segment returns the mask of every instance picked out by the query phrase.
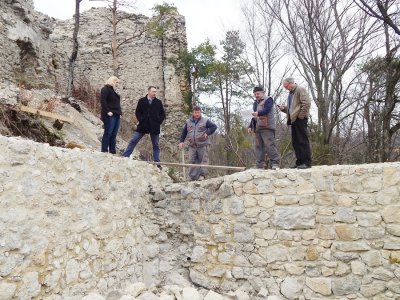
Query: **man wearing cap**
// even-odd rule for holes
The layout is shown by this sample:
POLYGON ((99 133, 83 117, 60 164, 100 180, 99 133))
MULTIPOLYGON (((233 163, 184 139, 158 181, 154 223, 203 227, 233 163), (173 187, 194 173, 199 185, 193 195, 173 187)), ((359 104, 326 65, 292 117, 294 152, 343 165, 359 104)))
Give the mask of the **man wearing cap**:
POLYGON ((275 119, 273 103, 274 104, 273 98, 269 96, 265 96, 263 87, 254 87, 253 92, 255 97, 255 101, 253 104, 253 111, 252 115, 253 117, 250 123, 248 130, 249 133, 253 131, 255 132, 255 139, 256 167, 263 169, 265 164, 265 156, 267 153, 270 163, 271 169, 279 169, 280 165, 280 156, 277 149, 275 139, 275 119))

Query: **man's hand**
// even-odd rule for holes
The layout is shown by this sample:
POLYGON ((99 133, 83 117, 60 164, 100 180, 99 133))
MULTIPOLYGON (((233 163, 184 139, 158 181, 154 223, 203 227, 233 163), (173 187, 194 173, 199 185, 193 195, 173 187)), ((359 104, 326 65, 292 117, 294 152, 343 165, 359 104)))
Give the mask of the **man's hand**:
POLYGON ((280 111, 284 111, 286 109, 286 105, 277 105, 277 106, 280 111))
POLYGON ((113 113, 112 112, 108 112, 107 115, 111 117, 112 115, 113 117, 113 113))
POLYGON ((182 142, 183 143, 179 143, 179 145, 178 145, 180 149, 183 149, 184 147, 184 143, 182 142))
POLYGON ((248 127, 247 130, 248 133, 251 133, 252 132, 252 128, 248 127))
POLYGON ((252 116, 257 117, 258 116, 258 112, 254 112, 253 111, 252 116))

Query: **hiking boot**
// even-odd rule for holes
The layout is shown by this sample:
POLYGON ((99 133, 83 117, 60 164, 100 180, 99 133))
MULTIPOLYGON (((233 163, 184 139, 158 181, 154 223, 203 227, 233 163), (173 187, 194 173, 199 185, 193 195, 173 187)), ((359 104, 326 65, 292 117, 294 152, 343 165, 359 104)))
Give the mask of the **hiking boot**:
POLYGON ((206 179, 204 175, 200 175, 202 176, 199 176, 198 181, 202 181, 206 179))
POLYGON ((278 165, 272 165, 271 168, 273 170, 279 170, 280 168, 280 166, 278 165))

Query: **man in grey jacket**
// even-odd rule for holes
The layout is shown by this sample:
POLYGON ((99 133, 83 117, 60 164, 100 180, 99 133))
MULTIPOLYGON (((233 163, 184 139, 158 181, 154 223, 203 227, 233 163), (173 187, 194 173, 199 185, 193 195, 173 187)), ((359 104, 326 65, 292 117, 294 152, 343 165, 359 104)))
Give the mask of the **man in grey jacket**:
MULTIPOLYGON (((201 108, 198 105, 193 107, 192 115, 186 122, 182 130, 180 139, 179 148, 183 149, 185 139, 188 138, 189 148, 189 164, 200 164, 204 165, 208 164, 208 145, 211 144, 208 137, 216 131, 217 127, 214 123, 207 119, 202 116, 201 108)), ((205 179, 206 175, 208 174, 208 170, 206 168, 196 167, 189 167, 189 176, 191 180, 200 180, 205 179)))
POLYGON ((264 168, 265 160, 265 155, 267 154, 270 161, 270 167, 275 170, 280 168, 280 156, 277 149, 275 138, 275 128, 276 130, 275 120, 274 103, 273 98, 269 96, 265 96, 263 87, 254 87, 253 92, 255 97, 255 101, 253 105, 253 116, 247 132, 255 131, 255 138, 256 168, 264 168))
POLYGON ((292 168, 303 169, 311 168, 311 150, 308 135, 307 125, 311 103, 307 92, 305 88, 299 86, 295 83, 293 78, 287 78, 283 80, 282 84, 285 89, 289 91, 287 105, 278 106, 281 111, 287 114, 287 124, 291 126, 292 143, 296 157, 296 165, 292 168))

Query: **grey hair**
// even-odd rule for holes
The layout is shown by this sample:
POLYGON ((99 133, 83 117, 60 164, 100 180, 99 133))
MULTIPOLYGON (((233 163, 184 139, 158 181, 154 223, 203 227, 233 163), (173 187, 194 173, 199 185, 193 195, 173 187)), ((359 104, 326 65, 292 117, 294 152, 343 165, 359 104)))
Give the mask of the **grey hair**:
POLYGON ((290 77, 286 78, 282 81, 284 82, 291 83, 295 83, 295 82, 294 78, 290 77))

